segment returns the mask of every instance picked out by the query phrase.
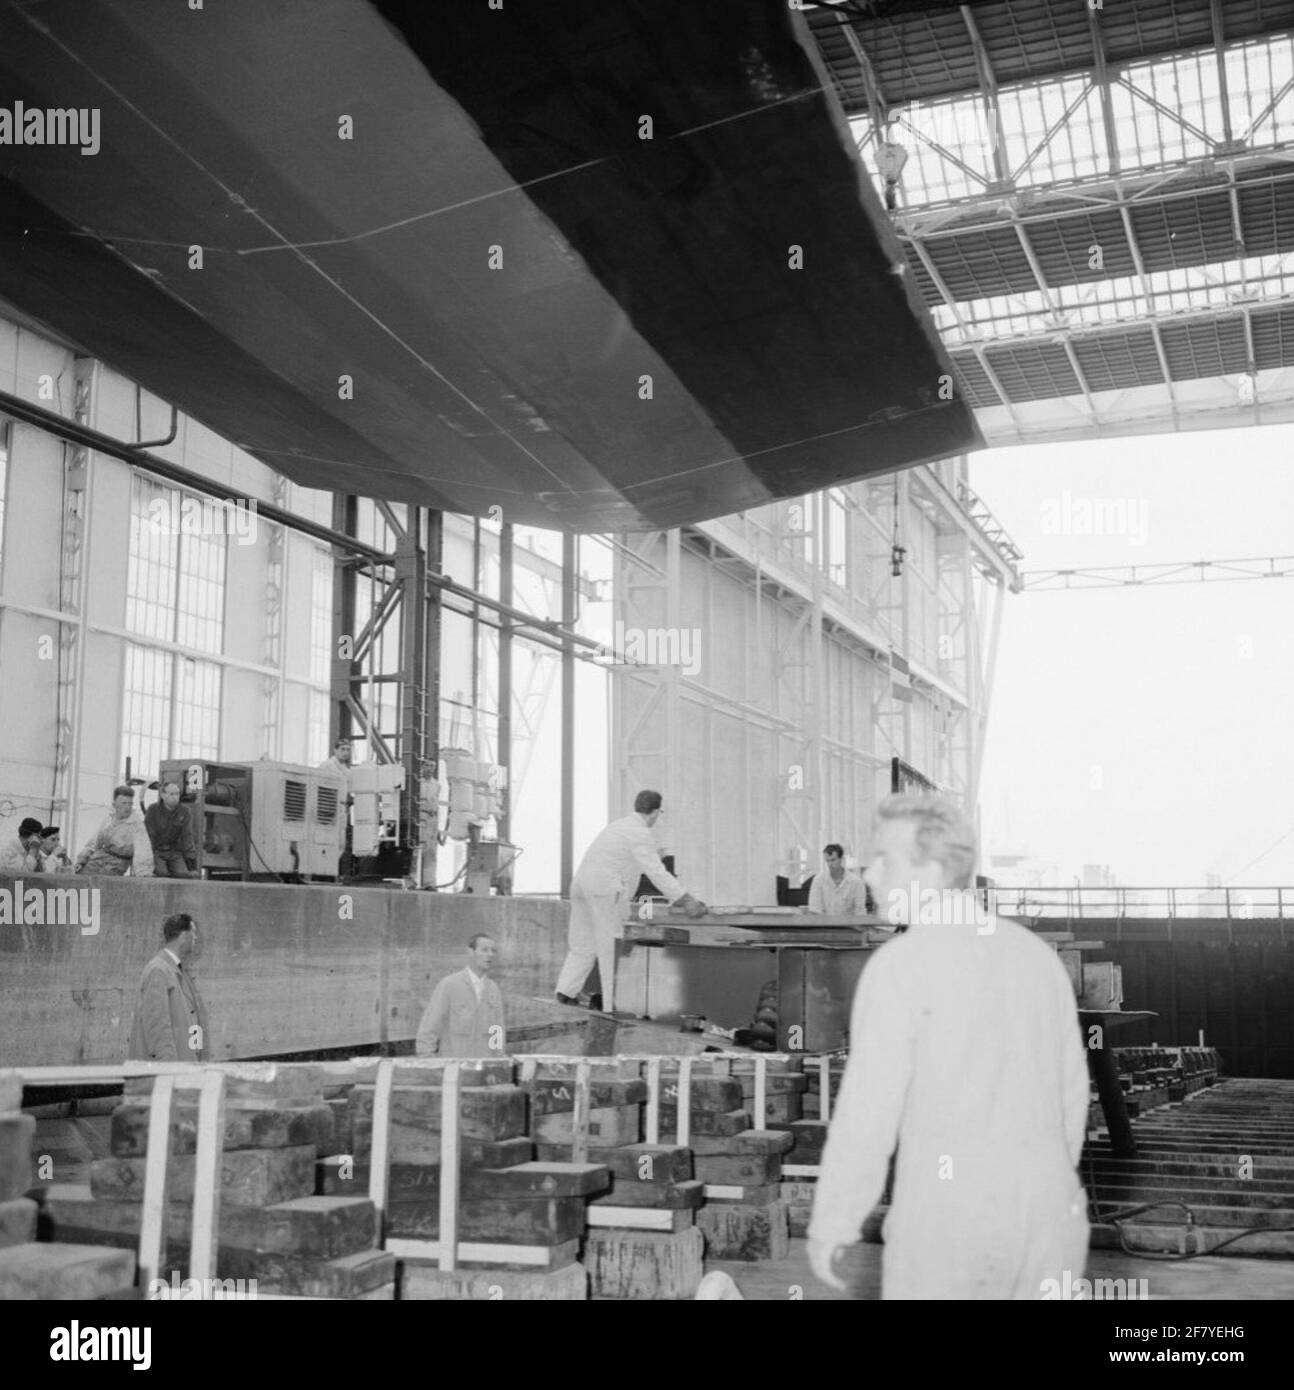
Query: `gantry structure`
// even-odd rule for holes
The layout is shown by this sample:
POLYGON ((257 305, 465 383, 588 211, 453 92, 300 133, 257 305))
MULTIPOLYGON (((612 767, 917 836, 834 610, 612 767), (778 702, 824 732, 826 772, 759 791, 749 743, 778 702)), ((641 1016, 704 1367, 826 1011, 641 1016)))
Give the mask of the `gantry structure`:
POLYGON ((940 328, 989 445, 1280 422, 1294 418, 1294 8, 1287 0, 1021 0, 967 5, 849 2, 806 9, 826 74, 849 116, 863 158, 883 188, 885 160, 902 162, 893 190, 894 220, 912 276, 940 328))

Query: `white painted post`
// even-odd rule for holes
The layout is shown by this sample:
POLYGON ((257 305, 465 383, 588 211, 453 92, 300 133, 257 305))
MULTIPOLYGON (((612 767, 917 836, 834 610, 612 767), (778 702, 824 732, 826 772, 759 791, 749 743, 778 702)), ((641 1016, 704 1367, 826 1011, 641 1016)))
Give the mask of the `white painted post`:
POLYGON ((451 1271, 456 1267, 458 1224, 459 1168, 459 1139, 460 1127, 459 1100, 461 1063, 452 1061, 446 1066, 443 1079, 441 1127, 441 1159, 439 1213, 439 1267, 441 1271, 451 1271))

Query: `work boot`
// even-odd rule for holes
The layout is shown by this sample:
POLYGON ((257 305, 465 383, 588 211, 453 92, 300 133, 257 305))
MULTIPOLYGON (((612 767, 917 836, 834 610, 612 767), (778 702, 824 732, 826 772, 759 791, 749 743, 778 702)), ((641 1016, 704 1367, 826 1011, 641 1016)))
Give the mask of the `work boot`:
POLYGON ((556 999, 558 1003, 569 1006, 578 1006, 578 1001, 576 998, 557 992, 556 999))

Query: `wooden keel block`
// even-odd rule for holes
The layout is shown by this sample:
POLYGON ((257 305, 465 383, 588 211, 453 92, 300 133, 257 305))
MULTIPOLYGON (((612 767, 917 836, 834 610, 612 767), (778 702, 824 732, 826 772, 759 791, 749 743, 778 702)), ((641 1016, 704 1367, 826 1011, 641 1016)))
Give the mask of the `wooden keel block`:
MULTIPOLYGON (((779 1071, 770 1070, 765 1077, 766 1095, 771 1096, 791 1093, 802 1094, 808 1089, 809 1078, 801 1072, 779 1071)), ((741 1075, 740 1079, 742 1086, 743 1100, 748 1101, 756 1095, 756 1079, 753 1073, 741 1075)))
MULTIPOLYGON (((594 1110, 640 1105, 647 1100, 647 1084, 639 1079, 594 1080, 590 1084, 590 1107, 594 1110)), ((569 1080, 541 1078, 535 1081, 531 1090, 531 1117, 570 1112, 574 1110, 574 1082, 569 1080)))
POLYGON ((780 1182, 774 1181, 764 1185, 734 1185, 704 1184, 705 1203, 734 1203, 755 1206, 766 1206, 780 1199, 780 1182))
MULTIPOLYGON (((485 1087, 509 1086, 515 1083, 515 1064, 509 1059, 461 1059, 459 1074, 461 1086, 474 1088, 485 1087)), ((430 1064, 426 1058, 394 1058, 396 1086, 413 1085, 439 1087, 443 1086, 444 1066, 430 1064)), ((371 1085, 372 1075, 363 1079, 371 1085)))
POLYGON ((333 1141, 327 1148, 318 1148, 318 1155, 322 1158, 333 1154, 344 1155, 352 1153, 354 1145, 354 1131, 353 1112, 349 1095, 329 1099, 327 1103, 333 1115, 333 1141))
MULTIPOLYGON (((460 1136, 467 1140, 501 1140, 524 1135, 526 1116, 526 1092, 515 1086, 467 1087, 459 1091, 460 1136)), ((395 1085, 391 1093, 391 1116, 393 1132, 399 1127, 439 1133, 441 1128, 443 1089, 434 1087, 395 1085)), ((371 1139, 374 1087, 357 1085, 352 1094, 357 1152, 366 1152, 371 1139)))
POLYGON ((776 1123, 783 1124, 800 1120, 803 1115, 803 1096, 797 1093, 767 1094, 762 1116, 755 1115, 753 1098, 746 1099, 743 1103, 757 1123, 772 1124, 776 1123))
MULTIPOLYGON (((459 1240, 487 1244, 556 1246, 579 1238, 584 1229, 586 1205, 583 1198, 521 1198, 507 1200, 467 1199, 460 1203, 458 1214, 458 1236, 459 1240)), ((439 1199, 430 1201, 392 1202, 387 1211, 387 1231, 390 1236, 433 1240, 439 1237, 439 1199)))
MULTIPOLYGON (((596 1081, 641 1079, 643 1069, 643 1062, 627 1058, 590 1056, 586 1059, 589 1065, 591 1079, 596 1081)), ((545 1060, 535 1062, 537 1080, 575 1079, 579 1064, 577 1061, 559 1061, 545 1060)))
POLYGON ((812 1215, 812 1203, 793 1202, 788 1204, 787 1208, 788 1218, 788 1233, 791 1238, 807 1238, 812 1215))
MULTIPOLYGON (((333 1111, 325 1104, 276 1108, 225 1106, 224 1145, 225 1151, 312 1145, 321 1153, 332 1152, 335 1129, 333 1111)), ((150 1112, 149 1105, 132 1102, 118 1107, 113 1113, 111 1121, 111 1152, 117 1157, 141 1157, 146 1155, 150 1112)), ((196 1153, 197 1105, 175 1105, 170 1134, 170 1150, 173 1157, 196 1153)))
POLYGON ((36 1237, 37 1203, 26 1198, 14 1198, 0 1203, 0 1249, 33 1242, 36 1237))
POLYGON ((134 1283, 136 1260, 134 1251, 106 1249, 91 1245, 33 1243, 14 1246, 0 1252, 0 1301, 17 1300, 59 1301, 95 1299, 134 1283))
MULTIPOLYGON (((642 1108, 639 1104, 590 1109, 588 1131, 590 1147, 599 1149, 634 1144, 641 1138, 642 1108)), ((573 1112, 537 1115, 532 1122, 532 1132, 537 1143, 554 1144, 570 1144, 574 1136, 573 1112)))
MULTIPOLYGON (((724 1112, 691 1111, 689 1121, 691 1136, 696 1138, 731 1137, 752 1128, 751 1116, 739 1108, 724 1112)), ((677 1134, 678 1111, 676 1106, 668 1106, 662 1103, 660 1114, 661 1135, 677 1134)), ((693 1151, 698 1152, 697 1146, 692 1144, 693 1151)))
POLYGON ((34 1117, 19 1113, 0 1115, 0 1201, 7 1201, 23 1196, 33 1183, 32 1149, 36 1124, 34 1117))
POLYGON ((599 1162, 606 1166, 615 1180, 662 1185, 691 1181, 693 1175, 692 1152, 690 1148, 671 1145, 639 1143, 599 1152, 599 1162))
POLYGON ((675 1232, 690 1228, 695 1223, 693 1210, 669 1210, 652 1207, 602 1206, 590 1205, 587 1215, 589 1229, 643 1230, 667 1232, 675 1232))
POLYGON ((730 1155, 697 1155, 694 1160, 694 1170, 697 1178, 707 1185, 763 1186, 780 1180, 782 1162, 780 1154, 747 1154, 730 1155))
MULTIPOLYGON (((332 1155, 316 1164, 316 1190, 319 1195, 366 1196, 369 1190, 370 1170, 366 1155, 362 1162, 356 1155, 332 1155)), ((500 1141, 470 1141, 462 1146, 460 1154, 460 1172, 465 1174, 474 1168, 503 1169, 530 1162, 535 1151, 532 1141, 524 1137, 500 1141)), ((398 1158, 388 1167, 388 1191, 393 1196, 400 1194, 423 1196, 439 1191, 439 1135, 433 1144, 427 1144, 428 1156, 422 1163, 398 1158)), ((563 1152, 562 1159, 570 1156, 563 1152)))
MULTIPOLYGON (((323 1103, 322 1088, 313 1071, 314 1064, 250 1063, 226 1063, 218 1066, 226 1075, 225 1090, 226 1103, 249 1107, 265 1106, 271 1108, 294 1104, 323 1103)), ((123 1085, 126 1098, 151 1096, 155 1077, 128 1078, 123 1085)))
POLYGON ((784 1154, 790 1150, 794 1139, 788 1131, 748 1129, 737 1134, 723 1135, 695 1135, 688 1141, 694 1156, 731 1156, 747 1154, 760 1155, 784 1154))
MULTIPOLYGON (((805 1058, 778 1056, 775 1061, 771 1060, 766 1064, 766 1076, 770 1078, 774 1076, 790 1073, 805 1073, 805 1058)), ((757 1059, 747 1056, 732 1059, 727 1065, 731 1075, 744 1078, 749 1077, 753 1080, 757 1067, 757 1059)))
POLYGON ((278 1253, 252 1252, 226 1248, 222 1245, 218 1261, 218 1274, 224 1278, 257 1279, 258 1292, 318 1298, 353 1298, 393 1282, 397 1273, 394 1255, 378 1250, 367 1250, 333 1259, 316 1260, 278 1253))
MULTIPOLYGON (((222 1204, 261 1207, 312 1195, 315 1185, 315 1150, 310 1146, 231 1151, 221 1155, 220 1197, 222 1204)), ((143 1198, 146 1158, 107 1158, 90 1164, 90 1186, 94 1197, 112 1201, 140 1202, 143 1198)), ((189 1204, 193 1201, 196 1159, 192 1156, 173 1158, 168 1164, 168 1194, 172 1202, 189 1204)))
POLYGON ((704 1241, 698 1229, 693 1226, 678 1232, 590 1231, 585 1244, 584 1264, 589 1274, 591 1291, 595 1296, 638 1301, 692 1299, 703 1276, 704 1241))
MULTIPOLYGON (((694 1117, 699 1112, 724 1112, 740 1110, 743 1102, 742 1080, 728 1077, 692 1075, 689 1110, 694 1117)), ((662 1083, 661 1094, 662 1114, 666 1108, 677 1111, 678 1104, 679 1084, 676 1078, 665 1078, 662 1083)))
POLYGON ((221 1247, 228 1245, 259 1252, 288 1254, 316 1259, 334 1259, 374 1248, 377 1243, 376 1211, 368 1199, 345 1197, 309 1196, 259 1209, 231 1207, 221 1211, 218 1230, 221 1247))
POLYGON ((589 1291, 589 1275, 582 1265, 571 1262, 560 1269, 525 1271, 499 1269, 442 1271, 431 1265, 402 1261, 400 1295, 401 1301, 587 1301, 589 1291))
POLYGON ((610 1192, 593 1199, 589 1209, 600 1206, 646 1208, 669 1210, 691 1210, 700 1207, 703 1201, 703 1183, 693 1180, 666 1185, 633 1182, 615 1178, 610 1192))
POLYGON ((751 1261, 767 1259, 785 1259, 789 1253, 788 1214, 786 1204, 779 1199, 766 1205, 754 1206, 741 1204, 709 1203, 697 1214, 697 1228, 704 1236, 707 1257, 715 1260, 726 1259, 751 1261))

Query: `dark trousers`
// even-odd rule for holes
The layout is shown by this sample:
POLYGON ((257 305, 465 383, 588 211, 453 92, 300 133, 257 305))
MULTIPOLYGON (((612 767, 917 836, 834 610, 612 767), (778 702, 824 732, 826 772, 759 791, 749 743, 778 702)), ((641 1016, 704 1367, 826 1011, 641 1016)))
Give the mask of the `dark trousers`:
POLYGON ((193 878, 198 876, 196 872, 189 869, 183 854, 178 851, 154 852, 154 872, 156 876, 178 878, 193 878))

